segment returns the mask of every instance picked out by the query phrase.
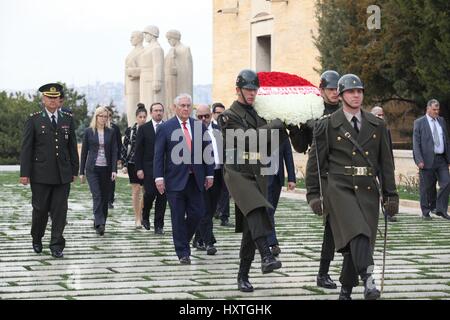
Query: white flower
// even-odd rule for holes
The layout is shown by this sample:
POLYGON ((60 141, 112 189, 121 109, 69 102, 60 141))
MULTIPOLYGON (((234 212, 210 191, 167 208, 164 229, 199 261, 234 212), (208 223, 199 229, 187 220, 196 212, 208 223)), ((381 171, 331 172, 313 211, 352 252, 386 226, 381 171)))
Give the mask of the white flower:
POLYGON ((300 123, 304 123, 310 119, 315 119, 321 117, 323 113, 324 103, 319 90, 314 87, 260 87, 257 94, 254 107, 258 114, 263 118, 267 120, 272 120, 278 118, 288 124, 298 125, 300 123))

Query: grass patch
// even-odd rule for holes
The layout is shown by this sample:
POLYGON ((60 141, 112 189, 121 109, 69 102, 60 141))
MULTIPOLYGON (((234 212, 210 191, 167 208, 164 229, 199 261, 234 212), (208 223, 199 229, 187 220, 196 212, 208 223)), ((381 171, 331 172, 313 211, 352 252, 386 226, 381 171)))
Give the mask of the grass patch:
POLYGON ((319 295, 323 295, 327 293, 320 289, 316 288, 318 287, 311 286, 306 286, 308 285, 300 287, 304 289, 312 292, 319 295))
POLYGON ((137 289, 139 289, 145 292, 146 293, 151 293, 149 294, 154 293, 156 292, 148 288, 144 287, 137 287, 137 289))

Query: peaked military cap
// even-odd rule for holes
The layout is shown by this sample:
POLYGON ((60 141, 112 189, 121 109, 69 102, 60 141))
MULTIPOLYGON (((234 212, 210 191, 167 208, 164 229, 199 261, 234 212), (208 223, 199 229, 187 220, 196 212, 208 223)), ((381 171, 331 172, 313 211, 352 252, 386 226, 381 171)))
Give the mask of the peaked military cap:
POLYGON ((63 86, 57 83, 49 83, 44 85, 39 88, 39 92, 40 92, 45 96, 52 98, 63 96, 64 96, 63 90, 63 86))

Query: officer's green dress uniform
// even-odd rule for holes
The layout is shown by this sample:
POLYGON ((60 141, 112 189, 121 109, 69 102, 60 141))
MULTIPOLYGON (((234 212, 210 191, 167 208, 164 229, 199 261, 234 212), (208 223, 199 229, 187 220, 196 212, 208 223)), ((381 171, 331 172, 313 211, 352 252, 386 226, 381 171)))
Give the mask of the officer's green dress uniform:
POLYGON ((342 108, 332 114, 324 117, 316 123, 314 130, 315 139, 309 152, 306 174, 307 202, 320 198, 316 151, 317 150, 320 169, 323 198, 323 212, 331 227, 335 245, 337 251, 344 253, 344 261, 340 281, 343 286, 350 288, 358 285, 358 274, 362 277, 370 277, 373 266, 373 253, 377 232, 380 206, 378 189, 372 177, 379 175, 381 182, 381 190, 383 198, 399 199, 396 190, 392 153, 390 149, 388 134, 384 121, 361 109, 361 126, 359 134, 352 126, 345 116, 342 108), (354 145, 342 132, 341 127, 350 134, 363 149, 364 155, 357 151, 354 145), (367 161, 363 158, 369 158, 375 168, 375 172, 369 167, 367 161))
POLYGON ((31 233, 34 243, 40 243, 45 231, 48 220, 49 213, 52 220, 50 247, 52 252, 64 250, 65 242, 63 233, 66 222, 67 203, 70 185, 74 176, 78 176, 79 162, 74 122, 70 113, 58 111, 56 130, 53 126, 45 108, 41 111, 31 114, 25 125, 22 143, 20 177, 30 177, 32 196, 32 224, 31 233))

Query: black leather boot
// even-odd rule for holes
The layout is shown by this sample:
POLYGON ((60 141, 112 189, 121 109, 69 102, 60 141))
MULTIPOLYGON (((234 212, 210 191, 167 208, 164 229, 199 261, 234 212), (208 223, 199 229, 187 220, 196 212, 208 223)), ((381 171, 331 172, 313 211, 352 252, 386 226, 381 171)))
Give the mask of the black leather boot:
POLYGON ((329 289, 336 289, 337 287, 337 286, 332 280, 328 274, 318 274, 317 277, 317 286, 329 289))
POLYGON ((281 261, 277 261, 276 259, 271 252, 266 237, 260 237, 255 240, 256 245, 261 256, 261 269, 263 274, 272 272, 274 270, 278 269, 282 267, 281 261))
POLYGON ((240 261, 240 265, 239 270, 237 281, 238 286, 238 290, 242 292, 253 292, 254 288, 253 287, 249 281, 249 273, 252 261, 253 260, 245 260, 245 259, 240 261))
POLYGON ((369 300, 376 300, 380 298, 380 292, 376 287, 375 282, 371 274, 367 274, 362 277, 362 278, 364 285, 364 299, 369 300))
POLYGON ((344 286, 344 284, 341 288, 341 290, 339 296, 339 300, 352 300, 351 296, 352 292, 352 287, 350 286, 344 286))

